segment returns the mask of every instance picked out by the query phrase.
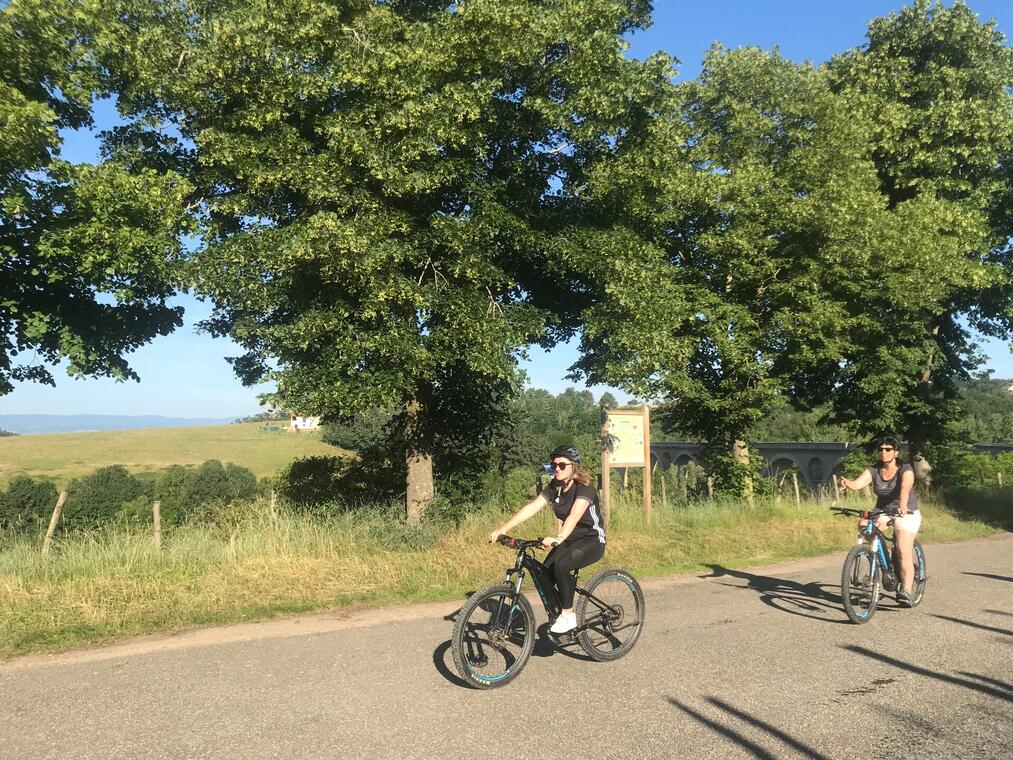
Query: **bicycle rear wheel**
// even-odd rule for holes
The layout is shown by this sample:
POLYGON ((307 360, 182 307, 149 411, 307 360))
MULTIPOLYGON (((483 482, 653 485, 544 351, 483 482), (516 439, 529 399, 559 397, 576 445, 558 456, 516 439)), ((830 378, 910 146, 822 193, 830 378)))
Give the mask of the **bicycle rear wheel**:
POLYGON ((912 592, 910 596, 909 606, 913 607, 917 606, 923 599, 927 579, 925 559, 924 551, 917 539, 914 543, 914 555, 913 557, 914 569, 912 592))
POLYGON ((588 628, 580 632, 577 637, 578 642, 588 656, 600 661, 610 661, 620 658, 630 651, 636 643, 643 628, 645 605, 643 593, 637 581, 626 571, 619 569, 605 569, 597 572, 588 583, 578 601, 575 610, 578 626, 587 624, 588 628))
POLYGON ((858 624, 867 622, 875 611, 878 604, 880 589, 877 559, 872 547, 866 544, 859 544, 850 549, 843 566, 841 580, 841 590, 843 605, 848 618, 853 622, 858 624))
POLYGON ((495 688, 507 684, 520 673, 530 656, 534 645, 534 616, 529 602, 521 595, 514 596, 513 586, 505 583, 488 586, 473 594, 459 612, 452 635, 452 649, 455 665, 462 678, 472 686, 482 689, 495 688))

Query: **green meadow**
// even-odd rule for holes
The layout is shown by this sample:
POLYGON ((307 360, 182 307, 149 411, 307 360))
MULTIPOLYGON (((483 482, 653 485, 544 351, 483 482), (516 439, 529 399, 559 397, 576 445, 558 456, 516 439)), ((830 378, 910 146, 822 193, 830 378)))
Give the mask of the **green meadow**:
POLYGON ((272 476, 296 458, 314 455, 333 455, 341 451, 323 443, 318 432, 263 432, 264 423, 245 423, 204 427, 164 428, 2 437, 0 441, 0 486, 5 485, 13 475, 22 474, 51 480, 59 487, 65 486, 70 480, 111 464, 122 464, 132 473, 157 471, 174 464, 195 465, 209 459, 235 463, 252 471, 257 477, 272 476))

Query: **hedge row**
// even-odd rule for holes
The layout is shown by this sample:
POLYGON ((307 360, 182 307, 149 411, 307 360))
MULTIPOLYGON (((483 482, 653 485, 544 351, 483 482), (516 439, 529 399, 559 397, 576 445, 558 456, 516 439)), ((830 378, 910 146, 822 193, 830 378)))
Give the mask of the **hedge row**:
MULTIPOLYGON (((69 530, 93 527, 116 520, 135 521, 150 521, 152 502, 160 499, 162 521, 166 524, 180 524, 205 511, 211 506, 254 497, 260 488, 252 471, 234 464, 223 464, 217 460, 209 460, 196 467, 173 466, 159 473, 132 475, 121 464, 104 467, 84 477, 73 480, 67 487, 67 497, 63 510, 62 527, 69 530)), ((47 523, 57 499, 57 488, 50 482, 17 475, 0 494, 0 527, 18 530, 36 529, 47 523)))

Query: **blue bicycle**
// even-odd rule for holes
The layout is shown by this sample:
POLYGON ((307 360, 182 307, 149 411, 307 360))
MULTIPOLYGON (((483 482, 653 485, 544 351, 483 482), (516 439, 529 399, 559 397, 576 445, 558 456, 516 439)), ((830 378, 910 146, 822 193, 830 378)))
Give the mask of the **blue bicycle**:
MULTIPOLYGON (((878 517, 886 513, 881 510, 866 511, 833 506, 830 510, 842 516, 857 516, 866 520, 865 525, 859 529, 858 543, 849 551, 843 566, 841 580, 841 592, 844 609, 849 619, 856 624, 867 623, 876 610, 882 590, 895 591, 900 579, 899 558, 894 545, 887 556, 887 544, 896 544, 894 537, 885 535, 876 524, 878 517)), ((909 606, 916 606, 922 601, 927 580, 924 550, 917 539, 914 543, 914 579, 909 606)), ((894 521, 892 517, 886 525, 892 526, 894 521)))

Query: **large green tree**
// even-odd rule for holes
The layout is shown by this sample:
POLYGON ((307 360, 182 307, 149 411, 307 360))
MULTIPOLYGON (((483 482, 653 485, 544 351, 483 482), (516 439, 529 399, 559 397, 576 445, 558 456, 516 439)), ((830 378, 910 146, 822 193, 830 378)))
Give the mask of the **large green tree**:
POLYGON ((854 312, 866 311, 846 351, 833 399, 838 418, 858 420, 868 432, 891 428, 907 434, 915 451, 943 436, 947 422, 957 414, 958 383, 982 363, 971 330, 1008 340, 1013 336, 1013 215, 1013 51, 992 22, 982 23, 963 1, 948 7, 939 2, 919 1, 870 24, 867 44, 832 60, 827 66, 835 90, 855 104, 854 118, 870 124, 869 149, 888 210, 907 231, 880 265, 879 274, 855 294, 854 312))
POLYGON ((180 310, 166 304, 173 291, 171 270, 180 250, 179 234, 186 228, 183 200, 189 190, 179 176, 149 172, 130 173, 113 161, 96 167, 59 161, 60 130, 90 127, 92 98, 104 91, 104 69, 94 51, 112 52, 112 42, 104 32, 102 3, 79 0, 13 0, 0 11, 0 341, 0 395, 12 392, 14 380, 54 383, 49 365, 65 359, 70 375, 107 375, 122 379, 136 377, 124 357, 131 350, 180 324, 180 310))
POLYGON ((594 380, 620 385, 665 402, 659 413, 670 425, 731 454, 735 464, 725 470, 727 486, 750 493, 747 441, 750 430, 784 398, 828 393, 851 325, 847 293, 896 235, 879 194, 875 167, 866 155, 865 126, 853 119, 847 99, 832 93, 826 73, 756 49, 713 49, 698 80, 680 86, 650 136, 631 148, 615 169, 601 175, 592 190, 597 202, 622 208, 625 223, 615 235, 617 245, 636 250, 641 266, 609 272, 597 285, 603 296, 585 313, 584 356, 578 368, 594 380))
POLYGON ((564 283, 556 257, 561 215, 574 207, 587 167, 614 152, 630 129, 650 116, 653 93, 666 86, 669 70, 662 58, 643 63, 624 59, 622 35, 648 21, 646 0, 395 0, 291 0, 135 0, 121 3, 122 35, 132 52, 120 68, 120 108, 133 120, 109 144, 113 155, 131 156, 137 168, 181 170, 195 184, 202 243, 193 258, 192 285, 218 304, 208 328, 229 335, 247 350, 233 365, 246 383, 273 378, 282 405, 339 419, 376 406, 399 408, 410 520, 418 520, 433 493, 433 456, 440 449, 458 451, 490 437, 497 411, 511 394, 516 358, 532 340, 547 344, 573 333, 580 295, 564 283))

